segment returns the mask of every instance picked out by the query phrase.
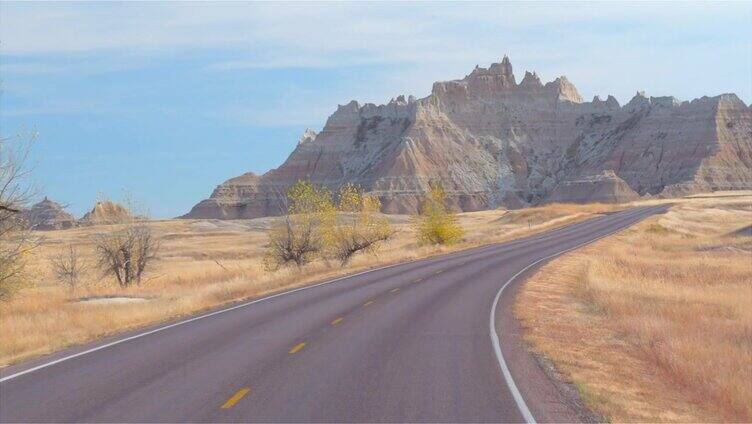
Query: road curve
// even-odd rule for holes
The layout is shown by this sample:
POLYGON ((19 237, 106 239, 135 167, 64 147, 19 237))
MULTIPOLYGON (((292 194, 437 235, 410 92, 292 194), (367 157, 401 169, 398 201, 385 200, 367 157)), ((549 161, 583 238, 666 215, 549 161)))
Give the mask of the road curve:
POLYGON ((317 422, 516 422, 551 416, 547 403, 524 398, 536 396, 535 382, 529 366, 518 366, 520 352, 508 356, 503 337, 503 319, 510 320, 511 287, 548 259, 622 229, 666 208, 662 206, 630 209, 527 238, 384 268, 243 304, 209 314, 55 354, 0 371, 0 422, 204 422, 208 421, 317 422))

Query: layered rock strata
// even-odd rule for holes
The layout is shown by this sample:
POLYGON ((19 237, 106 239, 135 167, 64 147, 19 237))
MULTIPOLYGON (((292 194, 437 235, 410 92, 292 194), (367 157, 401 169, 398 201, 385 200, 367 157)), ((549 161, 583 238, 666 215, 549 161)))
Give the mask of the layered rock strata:
POLYGON ((518 84, 508 57, 486 68, 477 67, 463 79, 434 83, 431 95, 421 99, 400 96, 384 105, 349 103, 336 109, 318 134, 308 129, 288 159, 279 167, 260 176, 249 173, 229 180, 216 187, 210 198, 202 201, 183 217, 232 219, 277 215, 284 209, 282 199, 287 188, 298 180, 307 179, 335 190, 344 183, 353 182, 381 198, 386 213, 414 213, 431 180, 442 182, 454 207, 466 211, 500 207, 513 208, 549 202, 626 201, 642 196, 672 196, 712 190, 752 189, 752 111, 733 93, 681 102, 671 97, 648 97, 640 92, 623 107, 613 96, 584 102, 574 85, 563 76, 544 84, 536 73, 527 72, 518 84))

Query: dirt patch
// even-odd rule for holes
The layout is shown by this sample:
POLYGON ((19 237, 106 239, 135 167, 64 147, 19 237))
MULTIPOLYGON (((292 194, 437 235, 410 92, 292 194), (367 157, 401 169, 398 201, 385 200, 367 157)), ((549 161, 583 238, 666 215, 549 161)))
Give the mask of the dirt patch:
POLYGON ((88 305, 107 305, 128 304, 148 302, 154 300, 153 298, 130 296, 95 296, 93 297, 86 297, 73 300, 74 303, 88 305))

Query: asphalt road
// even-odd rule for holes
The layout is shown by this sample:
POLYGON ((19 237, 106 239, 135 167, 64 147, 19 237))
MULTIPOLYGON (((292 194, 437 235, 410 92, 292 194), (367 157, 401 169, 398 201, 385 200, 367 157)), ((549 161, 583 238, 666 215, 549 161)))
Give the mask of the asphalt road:
POLYGON ((539 378, 515 361, 505 360, 504 316, 510 319, 511 289, 548 258, 624 228, 666 207, 648 207, 612 214, 532 237, 385 268, 262 299, 184 321, 129 334, 4 369, 0 373, 0 421, 171 422, 195 421, 336 422, 515 422, 551 416, 546 403, 524 398, 535 396, 539 378))

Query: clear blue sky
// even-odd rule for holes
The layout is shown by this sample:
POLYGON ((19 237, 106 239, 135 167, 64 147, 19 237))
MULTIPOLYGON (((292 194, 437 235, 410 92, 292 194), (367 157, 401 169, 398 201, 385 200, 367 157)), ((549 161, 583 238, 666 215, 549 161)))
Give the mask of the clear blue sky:
POLYGON ((22 3, 0 2, 0 134, 5 137, 31 131, 39 132, 32 156, 33 181, 39 193, 67 204, 76 216, 91 207, 99 191, 117 199, 125 189, 157 218, 184 214, 223 180, 247 171, 262 173, 282 163, 307 126, 319 131, 330 113, 351 99, 382 103, 400 94, 428 95, 433 81, 461 78, 477 64, 485 66, 508 53, 520 80, 525 70, 536 70, 545 82, 566 74, 586 99, 613 94, 623 103, 639 89, 650 95, 673 95, 683 100, 734 91, 748 104, 752 99, 752 6, 748 3, 481 3, 351 4, 311 3, 22 3))

